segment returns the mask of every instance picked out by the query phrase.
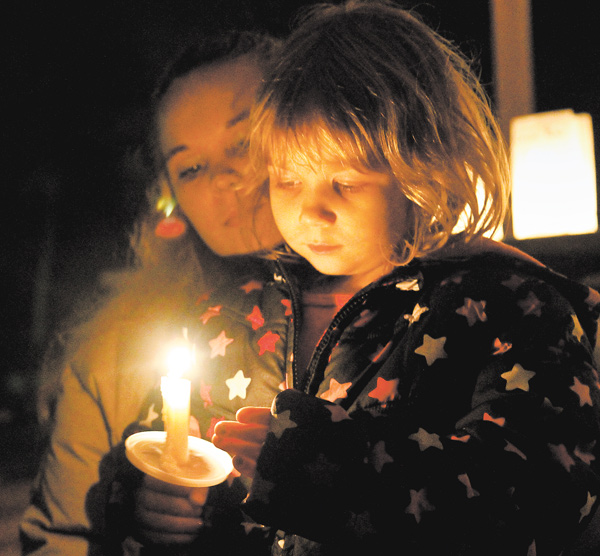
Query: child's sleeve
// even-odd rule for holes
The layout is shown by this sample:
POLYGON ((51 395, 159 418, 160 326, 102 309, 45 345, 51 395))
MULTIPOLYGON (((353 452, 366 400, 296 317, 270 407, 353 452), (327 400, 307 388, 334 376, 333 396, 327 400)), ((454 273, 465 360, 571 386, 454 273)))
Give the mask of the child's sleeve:
MULTIPOLYGON (((393 550, 407 554, 435 553, 473 555, 559 554, 591 519, 600 499, 599 449, 599 384, 591 346, 568 303, 547 288, 537 292, 545 295, 545 316, 538 324, 517 306, 527 318, 511 318, 501 331, 490 308, 486 318, 487 332, 472 326, 461 338, 463 349, 440 360, 440 366, 425 365, 395 403, 347 414, 339 405, 292 390, 281 392, 274 402, 271 427, 257 464, 257 471, 245 511, 259 522, 334 547, 393 550), (465 353, 478 343, 484 345, 475 360, 465 353), (498 337, 506 345, 495 345, 498 337)), ((411 359, 404 353, 389 359, 401 376, 401 366, 411 359)), ((512 302, 506 298, 497 304, 501 315, 512 302)), ((450 326, 446 346, 449 353, 454 327, 450 326)))

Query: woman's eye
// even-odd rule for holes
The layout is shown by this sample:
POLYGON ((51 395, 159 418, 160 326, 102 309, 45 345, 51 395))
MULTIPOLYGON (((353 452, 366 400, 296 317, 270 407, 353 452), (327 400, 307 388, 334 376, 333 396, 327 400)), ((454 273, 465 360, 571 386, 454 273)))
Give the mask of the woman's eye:
POLYGON ((249 143, 247 139, 243 139, 226 149, 226 156, 229 158, 241 158, 245 157, 248 153, 249 149, 249 143))
POLYGON ((206 170, 206 165, 202 164, 194 164, 186 167, 181 170, 177 171, 176 176, 176 183, 184 183, 190 181, 194 179, 200 175, 204 174, 206 170))

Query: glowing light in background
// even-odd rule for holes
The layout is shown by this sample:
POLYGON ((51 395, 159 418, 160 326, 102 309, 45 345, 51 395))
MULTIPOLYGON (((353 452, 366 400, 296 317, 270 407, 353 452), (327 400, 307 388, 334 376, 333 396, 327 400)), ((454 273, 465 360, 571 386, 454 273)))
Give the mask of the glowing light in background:
MULTIPOLYGON (((459 233, 465 229, 471 216, 472 212, 468 206, 467 206, 461 215, 456 225, 453 230, 453 233, 459 233)), ((485 191, 482 183, 478 182, 476 189, 476 193, 479 209, 483 209, 484 214, 488 213, 489 208, 485 209, 485 191)), ((498 241, 502 240, 504 237, 504 231, 502 227, 497 228, 499 229, 489 231, 484 234, 485 237, 490 237, 498 241)))
POLYGON ((513 235, 517 239, 523 239, 592 233, 598 230, 596 191, 596 180, 592 122, 590 114, 575 114, 571 109, 533 114, 513 118, 510 125, 511 169, 513 182, 512 205, 513 235))

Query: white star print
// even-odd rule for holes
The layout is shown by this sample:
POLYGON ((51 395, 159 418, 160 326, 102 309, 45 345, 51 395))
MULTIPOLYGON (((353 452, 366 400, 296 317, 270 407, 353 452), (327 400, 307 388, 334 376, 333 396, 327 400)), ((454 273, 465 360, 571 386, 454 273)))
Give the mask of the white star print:
POLYGON ((413 434, 409 436, 410 439, 416 441, 419 445, 420 451, 423 451, 430 447, 439 448, 437 449, 443 450, 444 448, 441 442, 438 434, 428 432, 422 428, 419 428, 418 432, 413 434))
POLYGON ((375 444, 372 450, 370 459, 373 466, 379 474, 383 467, 386 463, 391 463, 395 460, 386 452, 385 445, 384 441, 380 441, 375 444))
POLYGON ((349 415, 341 406, 337 405, 327 405, 326 408, 332 413, 331 418, 332 422, 338 422, 343 420, 350 419, 349 415))
POLYGON ((466 487, 467 495, 466 493, 468 499, 479 496, 480 494, 477 490, 473 489, 471 485, 470 480, 467 474, 463 474, 458 476, 458 480, 466 487))
POLYGON ((597 497, 596 495, 592 496, 588 491, 587 495, 587 499, 586 503, 580 510, 580 518, 579 522, 580 522, 591 513, 592 508, 596 501, 597 497))
POLYGON ((427 307, 422 307, 417 303, 415 306, 411 315, 404 315, 404 317, 409 323, 410 324, 417 322, 422 314, 429 310, 429 308, 427 307))
POLYGON ((224 381, 229 389, 229 399, 231 400, 237 397, 244 399, 246 398, 246 391, 252 379, 250 378, 246 378, 242 370, 238 370, 234 377, 224 381))
POLYGON ((292 428, 296 428, 297 424, 290 419, 291 410, 287 410, 275 415, 274 414, 274 419, 271 423, 271 431, 279 440, 285 430, 292 428))
POLYGON ((436 510, 435 508, 427 499, 425 489, 416 490, 410 489, 410 493, 411 501, 405 512, 414 516, 417 523, 419 523, 424 512, 436 510))
POLYGON ((434 338, 425 333, 423 340, 423 344, 415 350, 415 354, 423 355, 426 359, 428 367, 430 366, 438 359, 443 359, 448 357, 444 349, 444 345, 446 341, 446 337, 434 338))
POLYGON ((152 427, 152 423, 155 419, 159 417, 159 415, 154 409, 156 404, 152 404, 149 409, 148 412, 146 419, 142 421, 140 421, 140 425, 150 428, 152 427))
POLYGON ((580 343, 584 333, 584 332, 577 317, 575 315, 571 315, 572 321, 573 319, 574 327, 572 333, 577 339, 580 343))
POLYGON ((511 371, 499 375, 507 381, 506 388, 507 391, 518 389, 528 392, 529 390, 529 382, 536 374, 535 372, 526 370, 519 364, 515 364, 511 370, 511 371))

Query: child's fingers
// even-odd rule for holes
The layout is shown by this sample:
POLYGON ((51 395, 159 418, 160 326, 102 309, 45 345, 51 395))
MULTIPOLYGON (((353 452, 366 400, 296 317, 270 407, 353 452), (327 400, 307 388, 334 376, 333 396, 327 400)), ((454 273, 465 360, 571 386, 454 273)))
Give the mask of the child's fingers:
POLYGON ((256 424, 268 426, 271 416, 270 408, 262 407, 255 407, 249 406, 240 409, 236 414, 236 420, 241 423, 252 424, 256 424))
POLYGON ((234 421, 222 421, 215 426, 213 439, 213 443, 215 442, 215 438, 222 439, 227 439, 240 440, 248 443, 263 444, 268 430, 268 426, 253 424, 245 424, 234 421))
POLYGON ((213 441, 216 446, 234 456, 237 455, 249 459, 256 460, 261 451, 262 445, 252 442, 248 442, 230 437, 223 437, 225 438, 216 437, 213 441))

